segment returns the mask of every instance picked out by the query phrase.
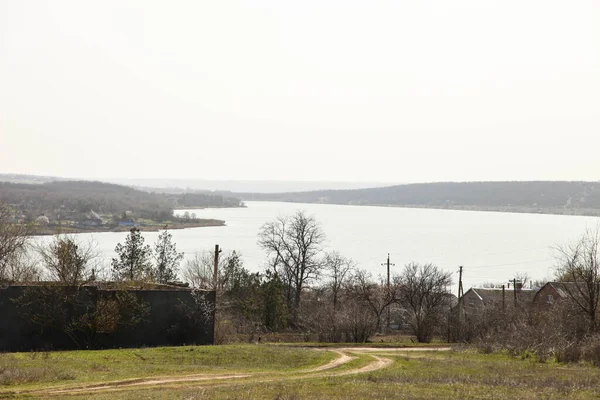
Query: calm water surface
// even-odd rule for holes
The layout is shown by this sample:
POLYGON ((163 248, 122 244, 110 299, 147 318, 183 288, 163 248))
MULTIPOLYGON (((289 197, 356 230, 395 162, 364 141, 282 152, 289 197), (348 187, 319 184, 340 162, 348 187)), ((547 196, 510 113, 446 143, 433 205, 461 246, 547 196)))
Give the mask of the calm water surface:
MULTIPOLYGON (((205 251, 219 244, 225 251, 238 249, 242 253, 245 266, 252 271, 262 270, 264 254, 257 245, 257 233, 262 224, 280 215, 287 215, 302 209, 319 220, 328 238, 328 246, 355 260, 359 266, 378 274, 386 273, 382 264, 390 252, 395 271, 399 271, 403 265, 411 261, 432 262, 446 270, 456 272, 459 265, 464 265, 464 280, 466 288, 486 281, 507 282, 517 272, 525 272, 535 279, 553 276, 555 264, 553 246, 567 243, 577 238, 588 228, 595 228, 600 220, 596 217, 567 216, 401 208, 265 202, 247 202, 247 208, 186 210, 196 213, 199 218, 225 219, 227 226, 172 230, 179 251, 184 251, 187 259, 195 253, 205 251)), ((107 264, 114 253, 114 245, 125 240, 126 233, 79 234, 83 239, 94 238, 107 264)), ((146 243, 152 244, 156 240, 158 233, 145 232, 146 243)))

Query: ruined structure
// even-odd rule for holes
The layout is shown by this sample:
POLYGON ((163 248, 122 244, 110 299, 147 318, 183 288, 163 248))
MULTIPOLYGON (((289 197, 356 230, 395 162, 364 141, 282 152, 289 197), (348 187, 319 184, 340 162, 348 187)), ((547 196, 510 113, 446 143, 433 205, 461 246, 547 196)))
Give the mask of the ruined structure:
POLYGON ((214 339, 214 291, 194 291, 186 287, 141 283, 96 282, 77 287, 61 285, 53 282, 34 282, 36 283, 0 286, 0 351, 20 351, 89 348, 111 348, 128 347, 213 344, 214 339))

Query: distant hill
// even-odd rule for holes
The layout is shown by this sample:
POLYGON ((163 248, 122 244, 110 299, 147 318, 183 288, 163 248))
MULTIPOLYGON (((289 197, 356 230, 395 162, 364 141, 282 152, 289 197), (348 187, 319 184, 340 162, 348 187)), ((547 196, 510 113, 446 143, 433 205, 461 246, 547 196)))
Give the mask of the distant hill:
POLYGON ((169 188, 170 191, 189 190, 211 191, 228 192, 278 193, 287 192, 298 192, 318 190, 339 190, 388 186, 391 183, 369 182, 351 182, 329 181, 295 181, 257 180, 219 180, 197 179, 104 179, 104 181, 136 187, 153 188, 169 188))
POLYGON ((58 181, 69 180, 67 179, 58 177, 46 176, 33 175, 19 174, 0 174, 0 182, 19 183, 23 183, 34 184, 45 183, 54 181, 58 181))
POLYGON ((530 182, 460 182, 409 184, 376 188, 349 190, 324 190, 290 193, 265 194, 257 193, 233 193, 244 200, 278 201, 289 202, 342 204, 437 208, 477 210, 592 215, 600 215, 600 182, 536 181, 530 182))
MULTIPOLYGON (((340 190, 379 187, 387 186, 393 183, 368 182, 319 181, 265 180, 220 180, 198 179, 183 179, 179 178, 167 179, 149 178, 145 179, 123 178, 105 178, 98 181, 133 187, 150 192, 181 193, 186 192, 238 192, 269 193, 298 192, 318 190, 340 190)), ((18 174, 0 174, 0 181, 15 183, 41 183, 67 180, 74 181, 87 180, 80 178, 67 178, 18 174)))
POLYGON ((148 192, 125 186, 93 181, 68 181, 64 180, 41 183, 18 183, 0 182, 0 203, 8 203, 30 219, 43 215, 51 219, 60 219, 59 216, 77 216, 90 213, 109 214, 117 216, 124 214, 132 217, 159 220, 166 220, 171 218, 173 210, 177 208, 236 207, 241 205, 239 199, 218 194, 196 193, 183 193, 177 194, 148 192))

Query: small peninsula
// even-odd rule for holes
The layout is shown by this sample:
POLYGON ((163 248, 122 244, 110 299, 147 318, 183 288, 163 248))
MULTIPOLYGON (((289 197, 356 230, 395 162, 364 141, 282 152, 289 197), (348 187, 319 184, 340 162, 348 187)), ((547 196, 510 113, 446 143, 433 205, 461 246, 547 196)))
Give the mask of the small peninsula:
POLYGON ((173 215, 175 209, 191 209, 237 207, 244 207, 243 202, 236 198, 214 193, 197 191, 174 193, 158 189, 153 191, 94 181, 57 181, 30 183, 0 182, 0 203, 11 210, 11 219, 13 224, 26 224, 31 226, 31 233, 35 235, 48 235, 61 233, 112 232, 129 231, 133 226, 143 231, 157 231, 163 229, 179 229, 226 225, 224 220, 199 218, 192 212, 186 212, 180 216, 173 215))

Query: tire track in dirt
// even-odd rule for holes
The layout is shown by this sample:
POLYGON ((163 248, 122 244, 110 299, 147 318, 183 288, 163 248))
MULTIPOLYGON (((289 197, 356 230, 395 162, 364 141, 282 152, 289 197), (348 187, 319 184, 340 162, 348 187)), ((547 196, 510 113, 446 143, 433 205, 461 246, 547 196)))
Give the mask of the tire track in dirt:
POLYGON ((371 372, 388 367, 393 363, 392 359, 381 357, 374 355, 370 354, 371 357, 375 359, 375 361, 368 364, 362 367, 356 369, 329 374, 329 376, 341 376, 359 374, 371 372))
POLYGON ((61 387, 24 391, 19 391, 0 393, 0 398, 6 396, 41 396, 45 397, 67 395, 78 395, 127 390, 132 388, 147 389, 157 386, 179 388, 188 388, 198 386, 218 386, 223 380, 229 380, 236 384, 247 384, 326 377, 345 376, 373 372, 387 367, 394 363, 392 359, 380 356, 372 353, 385 353, 385 355, 395 355, 405 352, 436 351, 447 351, 451 348, 380 348, 358 347, 349 347, 345 348, 335 348, 323 350, 336 353, 339 357, 327 363, 317 367, 294 372, 294 375, 284 376, 271 375, 274 373, 223 374, 217 375, 200 374, 142 378, 117 381, 100 382, 83 386, 61 387), (343 371, 335 371, 335 369, 358 358, 347 353, 367 355, 375 360, 366 365, 343 371))
POLYGON ((298 372, 305 373, 309 373, 318 372, 338 367, 351 361, 357 358, 348 355, 344 352, 340 350, 335 349, 327 350, 328 351, 336 353, 340 356, 326 364, 313 368, 304 370, 298 372))
POLYGON ((140 389, 167 384, 190 382, 189 383, 206 381, 247 378, 253 375, 250 374, 234 374, 230 375, 193 375, 185 376, 167 377, 160 379, 154 378, 142 379, 138 379, 130 381, 114 381, 87 386, 56 389, 17 393, 20 395, 42 395, 46 396, 69 395, 92 393, 110 391, 123 390, 134 387, 139 387, 140 389))
MULTIPOLYGON (((120 390, 122 390, 133 387, 150 387, 160 385, 180 383, 193 383, 207 381, 217 381, 221 380, 238 379, 264 375, 260 373, 252 374, 223 374, 219 375, 209 374, 199 374, 171 376, 128 379, 124 380, 103 382, 86 385, 82 385, 71 387, 64 387, 6 393, 0 393, 0 397, 18 395, 38 395, 53 396, 73 394, 80 394, 120 390)), ((314 368, 297 371, 297 373, 304 374, 308 374, 335 368, 354 360, 356 357, 349 356, 343 352, 333 349, 332 352, 338 354, 338 357, 326 364, 314 368)))

